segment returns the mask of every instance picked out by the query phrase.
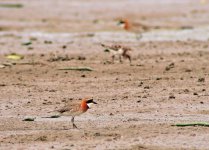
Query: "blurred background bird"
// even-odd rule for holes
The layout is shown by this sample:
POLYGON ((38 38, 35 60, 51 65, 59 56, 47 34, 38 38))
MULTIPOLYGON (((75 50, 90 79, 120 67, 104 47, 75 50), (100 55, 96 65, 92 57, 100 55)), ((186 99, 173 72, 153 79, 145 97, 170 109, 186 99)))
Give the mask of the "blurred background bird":
POLYGON ((100 45, 106 49, 103 51, 108 52, 110 52, 112 55, 112 63, 114 63, 115 57, 118 56, 119 58, 120 63, 121 63, 124 61, 121 59, 126 58, 129 60, 130 64, 131 64, 132 61, 130 51, 131 53, 132 49, 128 47, 122 46, 117 44, 116 46, 116 44, 111 46, 105 45, 106 44, 102 44, 100 45))
POLYGON ((194 28, 190 25, 180 25, 176 26, 172 24, 166 23, 153 24, 146 22, 147 23, 140 21, 131 21, 127 19, 120 19, 117 21, 117 25, 123 28, 125 31, 130 32, 136 34, 136 39, 139 40, 142 38, 142 34, 146 32, 148 32, 154 30, 159 30, 161 29, 166 30, 164 29, 169 30, 173 30, 186 29, 190 29, 194 28))
POLYGON ((119 21, 118 19, 117 25, 121 27, 125 30, 129 32, 131 32, 135 34, 136 34, 136 39, 138 39, 138 40, 142 38, 142 33, 145 32, 149 31, 151 28, 150 26, 149 28, 149 26, 139 22, 131 22, 127 19, 120 19, 119 21))

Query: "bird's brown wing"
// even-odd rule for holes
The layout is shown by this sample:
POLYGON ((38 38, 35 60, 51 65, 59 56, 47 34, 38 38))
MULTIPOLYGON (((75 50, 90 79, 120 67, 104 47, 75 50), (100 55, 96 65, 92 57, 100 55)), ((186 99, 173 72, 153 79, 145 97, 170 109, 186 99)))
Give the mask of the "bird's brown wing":
POLYGON ((57 110, 57 112, 62 113, 72 110, 66 107, 64 107, 62 108, 57 110))
POLYGON ((114 45, 110 46, 102 44, 101 45, 102 47, 116 51, 120 48, 122 47, 119 45, 114 45))
POLYGON ((149 31, 151 29, 152 29, 154 28, 150 25, 144 23, 138 22, 133 22, 131 25, 131 29, 129 30, 132 30, 134 32, 138 32, 139 33, 149 31))
POLYGON ((121 48, 121 45, 114 45, 110 46, 111 49, 116 51, 121 48))
POLYGON ((141 22, 134 22, 132 25, 139 29, 141 28, 142 29, 145 31, 147 31, 155 29, 162 29, 160 28, 167 29, 175 29, 177 28, 172 25, 157 24, 154 24, 156 25, 141 22))
POLYGON ((126 51, 131 51, 133 50, 129 47, 123 47, 123 50, 126 51))
POLYGON ((58 112, 62 113, 69 112, 73 112, 71 113, 78 111, 79 111, 80 107, 80 104, 76 102, 72 103, 74 102, 70 102, 66 103, 66 105, 62 108, 57 110, 58 112))

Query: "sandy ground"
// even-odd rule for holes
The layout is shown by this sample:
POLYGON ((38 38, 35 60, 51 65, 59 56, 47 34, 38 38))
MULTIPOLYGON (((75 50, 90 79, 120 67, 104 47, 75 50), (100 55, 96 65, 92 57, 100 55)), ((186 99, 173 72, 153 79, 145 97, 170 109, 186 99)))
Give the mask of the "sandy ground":
POLYGON ((84 0, 71 1, 65 0, 60 1, 52 0, 17 0, 0 0, 0 3, 23 3, 23 8, 8 8, 0 7, 0 64, 6 64, 5 68, 0 68, 0 104, 0 149, 124 149, 149 149, 153 150, 174 149, 208 149, 209 128, 197 126, 193 127, 177 127, 172 125, 176 123, 209 122, 208 84, 209 80, 209 44, 208 40, 194 40, 193 38, 185 40, 136 40, 133 36, 127 41, 120 37, 114 37, 109 33, 116 33, 124 36, 128 34, 116 25, 116 19, 121 18, 128 18, 133 21, 140 21, 160 26, 158 33, 167 25, 177 28, 184 26, 191 26, 195 28, 203 28, 209 25, 209 4, 204 5, 195 0, 186 0, 182 2, 171 0, 162 0, 158 1, 150 0, 144 2, 140 0, 124 0, 120 1, 105 0, 84 0), (75 118, 75 122, 79 129, 73 129, 69 117, 51 118, 42 118, 54 114, 49 112, 64 105, 68 101, 77 101, 84 97, 93 97, 98 104, 81 116, 75 118), (110 54, 104 53, 99 43, 111 44, 116 43, 129 46, 133 49, 132 56, 134 60, 131 66, 126 60, 121 65, 117 60, 114 65, 110 63, 110 54), (85 66, 93 68, 91 72, 70 71, 58 70, 69 66, 85 66), (24 59, 18 61, 6 59, 5 55, 13 52, 24 54, 24 59), (28 117, 36 119, 30 122, 21 120, 28 117), (22 45, 30 40, 32 44, 27 46, 22 45))

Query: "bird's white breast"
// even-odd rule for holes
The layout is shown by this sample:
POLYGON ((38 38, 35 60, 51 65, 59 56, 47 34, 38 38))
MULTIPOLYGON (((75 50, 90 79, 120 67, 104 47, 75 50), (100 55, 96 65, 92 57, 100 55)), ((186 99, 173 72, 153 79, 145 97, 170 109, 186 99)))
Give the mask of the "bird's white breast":
POLYGON ((110 50, 113 55, 122 55, 123 51, 123 49, 122 48, 118 49, 117 51, 115 50, 110 49, 112 50, 110 50))

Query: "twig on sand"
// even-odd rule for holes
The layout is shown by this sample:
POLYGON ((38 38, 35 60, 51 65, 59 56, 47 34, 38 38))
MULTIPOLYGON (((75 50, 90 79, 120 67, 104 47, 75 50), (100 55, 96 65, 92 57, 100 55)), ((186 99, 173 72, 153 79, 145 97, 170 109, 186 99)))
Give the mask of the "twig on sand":
POLYGON ((57 115, 51 115, 53 116, 41 117, 44 118, 59 118, 61 116, 57 115))
POLYGON ((11 8, 22 8, 23 6, 23 4, 18 4, 20 3, 15 4, 9 3, 0 3, 0 7, 11 8))
POLYGON ((191 126, 205 126, 209 127, 209 123, 205 122, 195 122, 191 123, 178 123, 171 126, 175 126, 180 127, 191 126))
POLYGON ((26 118, 21 121, 34 121, 36 119, 34 118, 26 118))
POLYGON ((57 69, 59 70, 70 70, 83 71, 93 71, 93 69, 89 67, 68 67, 64 68, 57 69))

